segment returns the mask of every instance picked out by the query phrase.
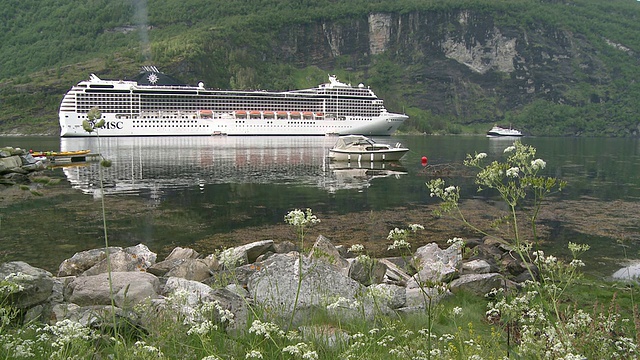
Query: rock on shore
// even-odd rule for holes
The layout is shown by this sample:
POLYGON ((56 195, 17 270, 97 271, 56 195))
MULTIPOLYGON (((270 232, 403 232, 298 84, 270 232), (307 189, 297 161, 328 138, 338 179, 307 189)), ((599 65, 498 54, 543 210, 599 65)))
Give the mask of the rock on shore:
POLYGON ((524 265, 513 259, 503 244, 489 239, 469 241, 468 245, 475 248, 473 257, 463 259, 461 245, 454 245, 442 250, 434 243, 420 247, 408 258, 399 257, 379 259, 355 257, 343 248, 333 246, 328 238, 320 235, 308 256, 299 253, 293 243, 276 244, 271 240, 260 241, 204 256, 191 249, 175 248, 165 260, 157 262, 157 255, 142 244, 126 248, 114 247, 83 251, 62 262, 56 275, 20 261, 4 263, 0 267, 0 279, 18 284, 18 289, 8 298, 11 304, 25 312, 27 319, 50 323, 68 319, 95 326, 104 318, 103 313, 113 308, 121 316, 131 317, 131 321, 145 323, 135 311, 137 304, 149 304, 159 310, 172 308, 167 300, 178 294, 184 299, 179 311, 184 314, 194 314, 193 310, 205 303, 214 303, 221 313, 235 319, 229 329, 245 329, 249 306, 260 306, 266 314, 278 318, 288 318, 294 312, 296 323, 321 307, 329 313, 344 318, 365 316, 371 318, 382 313, 390 315, 423 310, 427 301, 435 301, 463 290, 483 296, 493 288, 518 285, 509 279, 527 280, 529 273, 524 265), (509 269, 509 274, 498 273, 498 268, 509 269))
POLYGON ((26 184, 30 183, 29 174, 39 171, 44 170, 46 167, 43 161, 35 159, 28 151, 19 148, 5 147, 0 149, 0 185, 7 185, 26 184))

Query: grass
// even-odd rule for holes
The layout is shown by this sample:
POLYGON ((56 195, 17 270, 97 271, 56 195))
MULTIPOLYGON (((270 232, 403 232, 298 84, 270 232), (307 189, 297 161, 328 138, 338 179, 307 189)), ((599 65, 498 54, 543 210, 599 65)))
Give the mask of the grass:
MULTIPOLYGON (((426 332, 427 313, 415 313, 398 318, 380 317, 372 322, 359 321, 341 322, 321 308, 299 328, 287 330, 286 324, 267 321, 259 305, 255 307, 246 327, 235 333, 225 331, 225 322, 213 320, 220 317, 215 308, 201 305, 191 317, 174 310, 158 313, 149 305, 139 306, 135 310, 144 322, 143 326, 122 325, 118 342, 104 329, 93 329, 66 321, 52 326, 31 324, 14 325, 2 328, 0 339, 4 346, 0 350, 1 358, 78 358, 78 354, 96 353, 95 359, 118 353, 118 359, 155 359, 159 358, 204 359, 238 359, 253 358, 276 359, 446 359, 503 359, 507 354, 507 336, 503 325, 488 322, 485 316, 488 299, 465 293, 457 293, 438 304, 435 310, 435 322, 432 334, 426 332), (429 349, 427 339, 430 334, 433 341, 429 349)), ((568 293, 567 298, 587 299, 584 289, 597 285, 598 298, 615 300, 601 303, 605 311, 613 307, 619 317, 634 320, 633 314, 629 312, 629 290, 637 288, 636 284, 625 287, 624 292, 607 282, 591 282, 568 293)), ((179 309, 182 299, 178 294, 169 300, 174 309, 179 309)), ((628 335, 634 331, 633 320, 625 327, 615 329, 628 335)), ((546 358, 542 353, 537 356, 515 356, 512 358, 546 358)), ((513 346, 518 340, 512 338, 513 346)), ((597 343, 584 346, 599 346, 597 343)), ((609 358, 616 358, 613 352, 609 358)))

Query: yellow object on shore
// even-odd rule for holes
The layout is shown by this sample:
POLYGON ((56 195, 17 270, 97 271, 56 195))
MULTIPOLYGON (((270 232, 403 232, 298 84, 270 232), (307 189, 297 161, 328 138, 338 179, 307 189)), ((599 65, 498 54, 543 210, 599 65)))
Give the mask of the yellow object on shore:
POLYGON ((31 151, 30 154, 35 157, 50 157, 71 156, 85 155, 91 152, 89 151, 91 150, 78 150, 76 151, 66 151, 62 152, 48 151, 31 151))

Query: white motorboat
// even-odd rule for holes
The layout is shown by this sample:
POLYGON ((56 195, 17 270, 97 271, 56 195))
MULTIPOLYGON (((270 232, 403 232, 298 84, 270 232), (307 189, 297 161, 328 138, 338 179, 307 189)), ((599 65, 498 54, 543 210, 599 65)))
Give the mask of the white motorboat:
POLYGON ((360 162, 395 161, 399 160, 410 150, 397 143, 394 147, 388 144, 381 143, 377 143, 371 139, 362 135, 348 135, 339 137, 334 147, 329 150, 329 158, 334 161, 360 162))
POLYGON ((487 132, 487 137, 520 137, 524 135, 519 131, 515 129, 509 128, 503 128, 499 126, 495 125, 492 129, 487 132))

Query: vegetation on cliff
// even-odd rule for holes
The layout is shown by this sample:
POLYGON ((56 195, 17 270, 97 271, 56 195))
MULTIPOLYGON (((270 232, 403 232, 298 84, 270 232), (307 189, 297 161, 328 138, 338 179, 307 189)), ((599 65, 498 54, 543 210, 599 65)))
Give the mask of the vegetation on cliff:
POLYGON ((342 1, 273 0, 251 1, 95 1, 81 4, 69 1, 1 0, 0 47, 0 133, 57 133, 57 108, 63 94, 73 85, 93 72, 105 78, 125 78, 134 76, 142 65, 153 65, 191 84, 203 80, 208 87, 243 89, 287 89, 312 86, 325 81, 327 72, 335 73, 342 79, 371 85, 392 111, 404 111, 412 117, 401 130, 434 133, 484 132, 493 122, 510 123, 533 135, 586 135, 637 136, 640 91, 638 57, 640 45, 637 1, 560 0, 520 1, 455 0, 447 1, 342 1), (511 56, 495 60, 506 52, 511 56), (501 66, 492 63, 506 60, 501 66))

